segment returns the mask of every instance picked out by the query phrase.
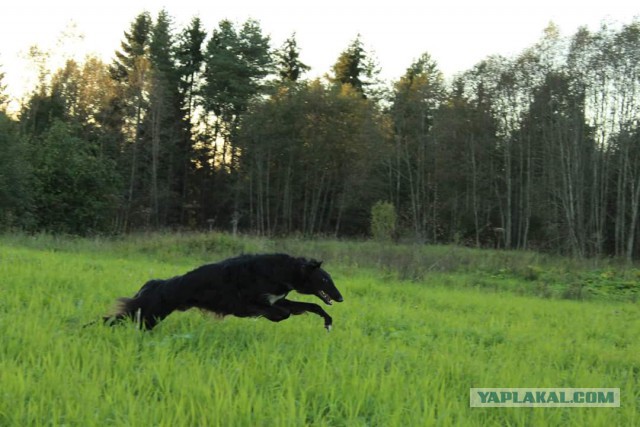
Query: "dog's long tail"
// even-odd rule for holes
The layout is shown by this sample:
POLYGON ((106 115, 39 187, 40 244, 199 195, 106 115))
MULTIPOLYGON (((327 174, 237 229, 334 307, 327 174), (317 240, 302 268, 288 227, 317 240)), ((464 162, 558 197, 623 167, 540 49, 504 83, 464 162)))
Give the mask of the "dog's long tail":
POLYGON ((150 330, 161 320, 167 316, 172 311, 162 299, 160 290, 165 282, 164 280, 151 280, 144 285, 133 298, 119 298, 115 313, 103 317, 104 323, 110 326, 117 324, 127 319, 133 320, 139 328, 150 330))
POLYGON ((140 299, 136 298, 127 298, 123 297, 118 299, 118 301, 115 312, 102 318, 105 324, 112 326, 124 320, 129 319, 134 320, 137 325, 141 328, 145 325, 141 324, 142 318, 142 310, 143 308, 140 299))
MULTIPOLYGON (((131 318, 135 319, 138 325, 140 324, 141 316, 141 307, 137 307, 137 311, 135 308, 137 306, 131 303, 136 299, 134 298, 119 298, 114 313, 102 317, 102 322, 107 325, 112 326, 126 319, 131 318), (131 314, 134 313, 138 313, 138 318, 136 319, 131 314)), ((88 327, 100 322, 100 318, 82 325, 82 329, 88 327)))

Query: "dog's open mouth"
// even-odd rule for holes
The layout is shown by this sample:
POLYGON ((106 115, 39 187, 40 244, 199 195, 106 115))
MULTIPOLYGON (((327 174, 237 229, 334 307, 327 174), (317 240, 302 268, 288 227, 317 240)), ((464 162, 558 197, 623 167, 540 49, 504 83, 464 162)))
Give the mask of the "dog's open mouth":
POLYGON ((327 293, 322 290, 320 290, 315 294, 319 297, 328 305, 332 305, 332 299, 327 293))

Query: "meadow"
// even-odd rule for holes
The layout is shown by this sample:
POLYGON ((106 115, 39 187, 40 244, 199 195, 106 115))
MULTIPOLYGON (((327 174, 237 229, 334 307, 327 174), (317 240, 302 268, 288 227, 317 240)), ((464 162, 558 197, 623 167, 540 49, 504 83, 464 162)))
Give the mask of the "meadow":
MULTIPOLYGON (((384 246, 378 243, 237 238, 216 233, 197 235, 142 235, 118 239, 86 239, 15 235, 0 236, 0 426, 64 425, 69 426, 477 426, 500 425, 625 426, 640 425, 640 309, 637 304, 639 271, 611 260, 581 261, 528 252, 482 251, 453 247, 384 246), (242 252, 282 251, 323 259, 346 301, 326 308, 334 319, 334 329, 328 334, 317 315, 296 316, 278 324, 262 319, 217 318, 197 311, 173 314, 150 333, 138 331, 130 324, 114 328, 83 325, 110 311, 116 297, 132 295, 147 279, 181 274, 198 265, 242 252), (470 387, 618 387, 621 391, 621 408, 469 408, 470 387)), ((314 297, 296 296, 292 299, 314 301, 314 297)))

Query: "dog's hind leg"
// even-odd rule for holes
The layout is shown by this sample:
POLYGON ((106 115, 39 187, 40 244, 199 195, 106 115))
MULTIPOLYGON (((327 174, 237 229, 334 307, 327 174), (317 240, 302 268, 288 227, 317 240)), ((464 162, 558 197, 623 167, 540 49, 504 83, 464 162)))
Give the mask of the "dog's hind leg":
POLYGON ((271 321, 278 322, 286 319, 290 317, 290 311, 282 307, 258 305, 254 304, 243 304, 241 307, 237 307, 232 313, 234 316, 243 318, 246 317, 264 317, 271 321))
POLYGON ((138 308, 135 313, 135 322, 139 329, 140 328, 141 330, 142 326, 141 319, 142 309, 140 308, 138 308))
POLYGON ((275 322, 279 322, 289 318, 292 313, 288 310, 282 307, 278 307, 272 306, 265 309, 263 316, 269 320, 275 322))
POLYGON ((150 315, 144 315, 141 308, 138 308, 134 313, 120 313, 113 315, 103 317, 103 323, 108 326, 113 326, 122 322, 128 319, 132 320, 138 329, 152 330, 165 316, 161 317, 150 315))

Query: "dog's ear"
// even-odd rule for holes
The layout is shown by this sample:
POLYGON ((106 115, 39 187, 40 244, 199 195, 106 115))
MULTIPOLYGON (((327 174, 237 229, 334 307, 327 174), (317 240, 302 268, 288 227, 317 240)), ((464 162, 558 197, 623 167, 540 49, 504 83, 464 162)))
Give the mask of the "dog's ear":
POLYGON ((314 269, 320 268, 322 264, 322 261, 310 260, 309 262, 310 266, 314 269))
POLYGON ((306 260, 303 262, 302 269, 304 273, 310 273, 314 270, 320 268, 322 264, 322 261, 317 261, 312 259, 310 260, 306 260))

